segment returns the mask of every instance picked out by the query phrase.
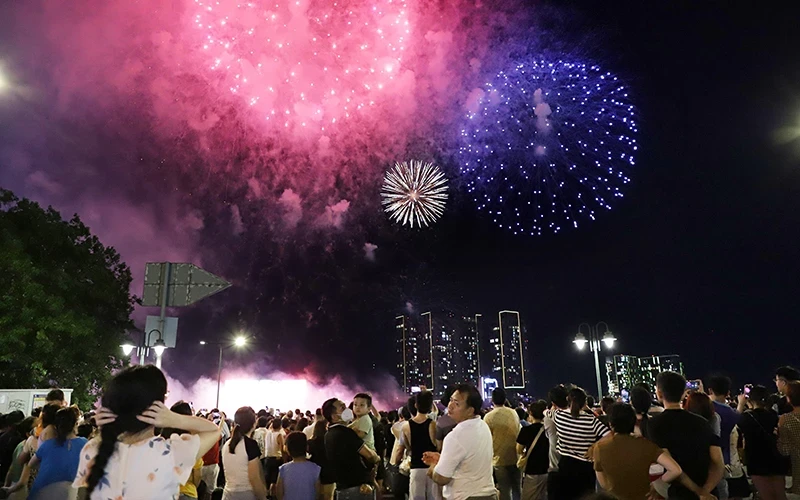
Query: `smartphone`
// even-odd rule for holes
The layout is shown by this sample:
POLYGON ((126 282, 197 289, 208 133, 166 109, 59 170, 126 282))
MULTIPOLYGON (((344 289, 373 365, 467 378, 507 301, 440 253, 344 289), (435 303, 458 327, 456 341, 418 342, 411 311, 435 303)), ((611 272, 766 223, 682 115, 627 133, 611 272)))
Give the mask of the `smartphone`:
POLYGON ((689 390, 696 391, 700 390, 700 380, 691 380, 686 382, 686 388, 689 390))
POLYGON ((747 396, 749 397, 749 395, 753 386, 753 384, 746 384, 744 387, 743 393, 747 396))

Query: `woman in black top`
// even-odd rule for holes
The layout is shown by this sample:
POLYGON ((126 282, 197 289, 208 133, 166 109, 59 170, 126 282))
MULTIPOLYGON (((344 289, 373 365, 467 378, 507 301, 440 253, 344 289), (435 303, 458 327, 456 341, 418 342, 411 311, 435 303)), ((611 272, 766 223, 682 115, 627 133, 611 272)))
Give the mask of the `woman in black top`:
POLYGON ((775 433, 778 423, 778 415, 771 409, 767 405, 768 390, 764 386, 758 385, 751 388, 749 399, 749 404, 752 409, 746 411, 741 415, 738 425, 740 432, 744 437, 744 454, 747 464, 748 472, 762 500, 786 500, 784 476, 786 471, 783 458, 779 453, 777 447, 777 438, 775 433))
POLYGON ((404 441, 398 452, 402 457, 402 452, 406 448, 405 444, 409 443, 411 460, 410 467, 410 485, 409 500, 432 500, 437 497, 438 487, 428 475, 428 466, 422 461, 422 457, 425 452, 437 452, 435 441, 435 422, 426 416, 431 412, 433 405, 433 394, 429 391, 417 393, 415 404, 417 413, 412 419, 408 420, 408 430, 404 430, 404 441))
POLYGON ((327 422, 323 419, 318 419, 314 425, 312 437, 308 442, 308 451, 310 455, 310 461, 320 466, 321 468, 319 479, 322 486, 324 500, 332 500, 333 496, 335 480, 331 469, 328 464, 325 445, 325 435, 327 431, 327 422))
POLYGON ((522 481, 521 500, 547 500, 547 482, 549 463, 549 442, 543 427, 544 413, 548 406, 546 401, 540 400, 529 405, 529 418, 530 425, 522 427, 517 438, 517 455, 527 455, 528 457, 522 481), (528 453, 530 447, 536 442, 534 448, 528 453))

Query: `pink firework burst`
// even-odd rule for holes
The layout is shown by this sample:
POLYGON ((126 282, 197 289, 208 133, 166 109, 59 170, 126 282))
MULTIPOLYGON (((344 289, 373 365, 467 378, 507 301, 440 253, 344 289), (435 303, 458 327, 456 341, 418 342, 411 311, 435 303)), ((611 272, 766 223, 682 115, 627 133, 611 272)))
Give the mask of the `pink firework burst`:
POLYGON ((391 91, 403 63, 403 57, 410 35, 407 4, 404 0, 250 0, 194 0, 193 23, 202 34, 198 47, 207 59, 208 69, 223 88, 238 96, 261 117, 283 127, 311 127, 321 129, 368 110, 380 102, 383 95, 391 91))

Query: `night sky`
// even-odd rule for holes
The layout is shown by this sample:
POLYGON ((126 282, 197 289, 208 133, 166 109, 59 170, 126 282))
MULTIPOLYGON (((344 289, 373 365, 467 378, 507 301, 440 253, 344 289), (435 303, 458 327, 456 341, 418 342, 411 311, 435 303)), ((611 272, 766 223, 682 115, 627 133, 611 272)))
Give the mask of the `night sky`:
MULTIPOLYGON (((197 345, 199 339, 224 339, 241 330, 254 334, 263 343, 248 354, 230 354, 228 366, 247 366, 358 378, 365 384, 392 368, 395 356, 393 318, 409 306, 419 313, 435 307, 495 318, 499 308, 520 310, 530 341, 534 393, 541 395, 557 381, 595 387, 591 354, 575 352, 571 341, 580 322, 606 321, 619 339, 615 351, 636 355, 680 353, 690 379, 721 371, 733 375, 735 385, 769 382, 775 366, 800 363, 795 330, 800 278, 800 139, 787 143, 774 140, 783 129, 800 130, 800 5, 783 2, 764 10, 742 2, 552 2, 407 2, 410 31, 401 68, 382 93, 362 90, 353 96, 376 105, 325 131, 301 129, 302 108, 294 107, 285 127, 252 117, 242 96, 230 93, 230 79, 209 72, 191 25, 195 1, 144 1, 96 7, 78 2, 5 2, 0 9, 0 74, 8 82, 0 94, 0 185, 69 213, 77 212, 105 243, 116 247, 137 276, 133 293, 140 294, 145 261, 191 261, 235 283, 228 291, 180 312, 179 348, 165 356, 164 367, 184 381, 216 373, 216 354, 197 345), (467 94, 521 52, 576 55, 600 64, 624 80, 637 107, 639 149, 625 198, 590 224, 538 237, 511 235, 475 209, 459 178, 454 146, 467 94), (437 162, 452 179, 451 198, 443 218, 431 228, 414 231, 391 224, 380 208, 380 177, 392 161, 418 155, 437 162)), ((325 82, 340 92, 347 84, 307 70, 300 83, 325 82)), ((267 104, 279 110, 290 92, 286 85, 280 98, 267 104)), ((382 56, 394 52, 379 40, 370 40, 382 56)), ((357 49, 345 48, 343 58, 359 62, 357 49)), ((276 63, 275 72, 290 67, 292 54, 276 63)))

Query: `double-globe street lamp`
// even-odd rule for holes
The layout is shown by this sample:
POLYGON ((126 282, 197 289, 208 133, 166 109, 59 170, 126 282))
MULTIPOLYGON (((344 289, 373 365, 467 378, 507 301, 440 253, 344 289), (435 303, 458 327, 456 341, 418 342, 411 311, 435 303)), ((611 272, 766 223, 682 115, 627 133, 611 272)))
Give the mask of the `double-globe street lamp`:
POLYGON ((161 331, 157 329, 153 329, 148 333, 143 332, 143 336, 141 345, 136 345, 129 341, 121 345, 124 355, 128 356, 135 350, 139 360, 139 364, 141 365, 145 364, 146 358, 151 340, 154 333, 158 334, 158 337, 152 347, 156 355, 156 366, 161 369, 161 364, 162 356, 167 347, 162 335, 161 331))
POLYGON ((218 376, 217 384, 216 403, 215 407, 219 408, 221 381, 221 376, 223 361, 223 353, 225 348, 232 347, 240 348, 247 345, 248 341, 248 337, 242 336, 237 336, 233 341, 209 342, 202 340, 198 343, 201 345, 217 345, 219 348, 219 353, 218 376))
POLYGON ((579 350, 583 350, 588 343, 591 351, 594 355, 595 370, 596 376, 598 399, 603 396, 599 358, 599 353, 601 349, 601 342, 605 345, 606 349, 611 349, 617 339, 610 330, 608 326, 605 322, 601 321, 593 328, 587 323, 583 323, 578 327, 578 331, 573 342, 579 350), (581 332, 584 326, 589 329, 589 339, 581 332), (600 325, 605 326, 605 332, 600 337, 600 325))

